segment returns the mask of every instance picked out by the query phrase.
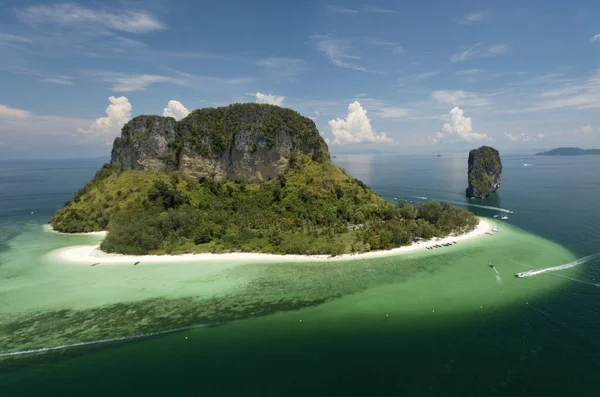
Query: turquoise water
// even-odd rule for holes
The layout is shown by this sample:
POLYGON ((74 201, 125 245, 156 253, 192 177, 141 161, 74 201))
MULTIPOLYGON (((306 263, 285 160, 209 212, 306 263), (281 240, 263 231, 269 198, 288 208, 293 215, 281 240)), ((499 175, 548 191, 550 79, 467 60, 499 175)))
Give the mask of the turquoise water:
POLYGON ((99 167, 101 161, 32 162, 0 162, 0 354, 42 348, 60 348, 52 351, 0 357, 0 386, 7 395, 400 395, 595 395, 600 382, 598 301, 600 264, 596 258, 569 269, 516 280, 512 273, 561 265, 597 252, 600 234, 595 199, 600 191, 600 161, 592 159, 569 158, 503 157, 505 172, 500 194, 485 200, 465 200, 466 158, 339 156, 335 161, 391 200, 420 196, 478 205, 471 208, 480 215, 490 217, 498 212, 480 206, 511 209, 509 224, 497 221, 502 232, 447 248, 393 257, 345 262, 305 263, 189 263, 94 267, 59 262, 48 253, 62 246, 94 243, 98 237, 61 235, 44 232, 41 224, 99 167), (498 274, 486 265, 494 261, 498 274), (177 328, 177 332, 148 336, 177 328))

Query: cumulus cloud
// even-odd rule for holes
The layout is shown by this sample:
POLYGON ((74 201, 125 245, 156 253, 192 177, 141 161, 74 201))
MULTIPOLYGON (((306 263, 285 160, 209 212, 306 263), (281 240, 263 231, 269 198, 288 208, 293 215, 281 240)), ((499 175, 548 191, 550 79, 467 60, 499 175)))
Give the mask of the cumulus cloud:
POLYGON ((488 17, 488 12, 486 11, 474 11, 476 12, 472 12, 461 18, 458 21, 459 24, 472 24, 477 22, 481 22, 485 21, 488 17))
POLYGON ((366 111, 358 101, 355 101, 348 106, 348 116, 344 119, 340 119, 330 120, 328 124, 331 128, 334 139, 332 143, 336 144, 359 143, 363 142, 382 143, 391 143, 394 141, 384 133, 375 133, 372 128, 366 111))
POLYGON ((23 119, 29 117, 31 113, 30 111, 14 108, 13 108, 0 104, 0 119, 23 119))
POLYGON ((528 135, 524 133, 516 134, 505 132, 504 134, 510 141, 515 142, 524 141, 522 142, 532 141, 532 138, 528 135))
POLYGON ((163 116, 168 117, 172 117, 178 120, 186 117, 190 113, 188 109, 184 107, 184 106, 181 102, 174 100, 169 100, 167 107, 163 111, 163 116))
POLYGON ((590 41, 591 42, 600 42, 600 34, 597 34, 591 38, 590 41))
POLYGON ((590 134, 594 132, 594 128, 590 125, 586 125, 578 129, 576 132, 586 134, 590 134))
POLYGON ((130 120, 131 116, 132 105, 126 97, 122 96, 117 98, 113 96, 108 98, 111 103, 106 110, 107 116, 99 118, 91 125, 89 129, 78 128, 77 132, 81 133, 93 138, 97 138, 102 140, 108 144, 112 142, 115 137, 119 135, 122 127, 130 120))
POLYGON ((515 134, 514 134, 506 132, 504 134, 506 138, 513 142, 535 142, 541 139, 545 138, 545 134, 541 133, 539 133, 535 136, 531 136, 525 133, 515 134))
POLYGON ((86 32, 92 32, 103 33, 106 31, 121 31, 129 33, 145 33, 162 29, 164 28, 164 24, 152 15, 146 12, 127 10, 121 10, 113 12, 92 9, 74 4, 56 4, 52 5, 43 5, 29 6, 17 11, 18 17, 24 22, 33 25, 52 24, 60 26, 77 26, 85 28, 86 32))
POLYGON ((489 101, 485 98, 476 93, 459 90, 455 91, 442 90, 432 91, 431 98, 441 103, 453 105, 458 106, 484 106, 489 104, 489 101))
POLYGON ((285 100, 285 96, 281 96, 270 94, 263 94, 257 91, 254 95, 256 99, 256 103, 268 104, 280 106, 283 106, 285 100))
POLYGON ((466 142, 471 142, 484 140, 489 138, 486 134, 482 134, 473 132, 471 117, 465 117, 463 110, 458 107, 454 107, 449 113, 450 122, 442 125, 442 132, 438 132, 433 142, 438 143, 447 138, 455 137, 466 142))

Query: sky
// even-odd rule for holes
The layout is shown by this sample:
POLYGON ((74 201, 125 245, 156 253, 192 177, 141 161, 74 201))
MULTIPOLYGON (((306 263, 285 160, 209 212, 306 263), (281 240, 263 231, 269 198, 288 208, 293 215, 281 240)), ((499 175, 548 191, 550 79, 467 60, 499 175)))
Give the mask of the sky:
POLYGON ((52 1, 0 0, 0 158, 71 158, 108 156, 114 139, 125 122, 140 114, 158 114, 180 119, 195 109, 244 102, 268 103, 291 108, 313 119, 333 152, 379 150, 410 154, 468 150, 486 144, 508 151, 524 151, 561 146, 600 147, 600 4, 597 0, 547 1, 538 0, 474 1, 284 1, 251 0, 189 1, 145 0, 57 2, 52 1))

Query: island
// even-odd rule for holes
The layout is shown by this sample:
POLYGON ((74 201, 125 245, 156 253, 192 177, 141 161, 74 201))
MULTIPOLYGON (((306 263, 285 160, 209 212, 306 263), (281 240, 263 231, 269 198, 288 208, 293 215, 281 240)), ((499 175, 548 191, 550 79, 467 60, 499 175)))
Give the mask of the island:
POLYGON ((591 155, 600 155, 600 149, 583 149, 576 147, 562 147, 554 149, 548 151, 536 153, 536 155, 543 156, 568 156, 591 155))
POLYGON ((466 190, 467 197, 484 198, 497 191, 501 183, 502 171, 502 165, 499 153, 496 149, 488 146, 484 146, 470 151, 468 159, 468 186, 466 190))
POLYGON ((417 241, 467 233, 475 228, 479 221, 472 213, 443 202, 430 202, 420 205, 405 203, 391 204, 331 161, 328 147, 312 120, 292 110, 265 104, 234 104, 230 106, 195 110, 182 120, 157 116, 138 116, 123 126, 121 136, 114 140, 111 158, 83 188, 52 217, 50 224, 57 231, 70 233, 108 231, 100 247, 105 252, 131 255, 248 252, 279 254, 334 255, 394 249, 417 241))

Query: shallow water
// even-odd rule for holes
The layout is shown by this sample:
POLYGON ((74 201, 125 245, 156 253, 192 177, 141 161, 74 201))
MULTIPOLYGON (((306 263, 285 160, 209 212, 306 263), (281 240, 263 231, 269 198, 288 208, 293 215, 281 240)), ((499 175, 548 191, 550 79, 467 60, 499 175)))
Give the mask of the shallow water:
MULTIPOLYGON (((516 280, 512 273, 564 265, 593 252, 594 244, 574 238, 566 242, 564 233, 577 228, 569 222, 554 230, 545 228, 545 234, 535 230, 544 221, 525 209, 531 204, 515 199, 522 191, 508 182, 503 185, 503 201, 477 200, 478 205, 515 209, 510 220, 522 228, 498 221, 501 232, 450 247, 385 258, 343 262, 307 263, 246 263, 242 262, 146 264, 135 266, 89 266, 58 261, 47 253, 62 246, 97 242, 97 236, 69 236, 43 232, 44 211, 7 216, 11 221, 1 223, 5 247, 0 256, 0 354, 79 344, 57 350, 0 357, 0 387, 10 395, 60 394, 65 395, 214 395, 233 394, 256 395, 594 395, 600 379, 597 304, 598 288, 593 285, 599 262, 594 260, 562 270, 516 280), (173 329, 183 329, 173 333, 148 336, 173 329), (85 343, 112 340, 98 345, 85 343)), ((554 197, 541 197, 536 205, 540 211, 551 206, 551 217, 567 219, 568 205, 554 197)), ((420 176, 421 162, 411 163, 427 197, 443 184, 420 176)), ((383 190, 382 180, 394 185, 396 176, 381 166, 371 183, 383 190)), ((505 177, 513 172, 510 161, 505 161, 505 177)), ((460 201, 458 194, 447 194, 446 199, 460 201)), ((461 182, 450 179, 448 190, 461 182)), ((489 216, 496 212, 474 208, 489 216)), ((455 161, 448 159, 447 170, 455 161)))

